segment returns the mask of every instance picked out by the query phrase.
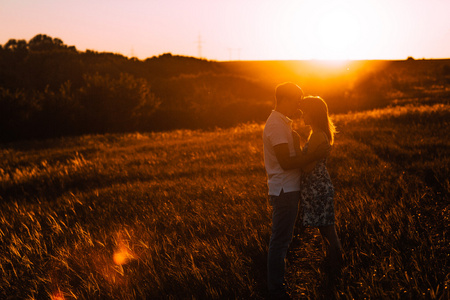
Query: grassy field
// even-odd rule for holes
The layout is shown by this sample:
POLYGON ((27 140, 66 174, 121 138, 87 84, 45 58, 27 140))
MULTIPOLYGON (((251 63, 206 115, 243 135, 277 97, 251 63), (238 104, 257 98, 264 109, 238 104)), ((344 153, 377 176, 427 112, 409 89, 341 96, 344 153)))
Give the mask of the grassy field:
MULTIPOLYGON (((270 228, 270 214, 262 152, 262 124, 249 124, 233 128, 210 131, 193 131, 183 130, 164 133, 146 133, 88 136, 41 141, 32 141, 1 145, 0 160, 0 298, 5 299, 203 299, 262 299, 266 297, 266 259, 270 228)), ((347 263, 342 276, 331 291, 323 288, 324 276, 320 268, 322 257, 320 240, 315 229, 299 230, 289 254, 289 280, 293 297, 303 299, 333 296, 339 299, 447 299, 449 295, 449 209, 450 142, 448 136, 450 104, 412 104, 359 113, 334 116, 339 132, 329 163, 329 170, 335 185, 338 230, 345 250, 347 263)))

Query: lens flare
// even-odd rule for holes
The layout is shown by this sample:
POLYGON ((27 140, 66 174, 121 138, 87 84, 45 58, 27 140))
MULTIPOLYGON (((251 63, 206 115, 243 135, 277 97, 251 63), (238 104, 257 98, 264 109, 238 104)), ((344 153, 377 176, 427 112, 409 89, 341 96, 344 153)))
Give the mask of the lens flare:
POLYGON ((124 245, 120 245, 113 255, 113 260, 115 264, 119 265, 123 265, 128 263, 135 258, 134 254, 132 253, 130 249, 129 249, 124 245))
POLYGON ((64 294, 60 291, 56 291, 54 294, 50 295, 51 300, 65 300, 64 294))

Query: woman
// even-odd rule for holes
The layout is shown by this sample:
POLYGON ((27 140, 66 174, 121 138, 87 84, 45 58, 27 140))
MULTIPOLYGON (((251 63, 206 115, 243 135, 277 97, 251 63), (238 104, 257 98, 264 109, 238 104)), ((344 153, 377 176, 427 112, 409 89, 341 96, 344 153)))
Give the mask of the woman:
MULTIPOLYGON (((342 247, 335 228, 334 198, 334 189, 328 172, 326 166, 326 158, 312 163, 303 168, 301 183, 301 201, 303 221, 303 225, 309 227, 318 227, 322 236, 327 250, 327 257, 330 266, 333 272, 339 271, 342 263, 342 247)), ((305 124, 311 126, 311 133, 303 149, 304 154, 314 152, 320 144, 325 142, 331 145, 334 143, 334 135, 336 131, 335 127, 328 114, 328 110, 327 105, 322 98, 309 96, 300 101, 300 108, 303 113, 303 117, 305 124)))

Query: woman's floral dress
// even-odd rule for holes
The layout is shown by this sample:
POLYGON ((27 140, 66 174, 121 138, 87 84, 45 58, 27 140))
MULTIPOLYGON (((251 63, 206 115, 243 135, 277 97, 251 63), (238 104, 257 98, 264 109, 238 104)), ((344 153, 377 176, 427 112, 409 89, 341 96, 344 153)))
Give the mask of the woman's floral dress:
MULTIPOLYGON (((302 173, 301 186, 301 204, 303 221, 302 221, 304 226, 316 227, 323 226, 333 225, 335 222, 334 203, 333 199, 334 195, 334 188, 329 174, 326 167, 326 158, 317 163, 314 169, 311 173, 302 173)), ((303 152, 307 153, 308 145, 308 141, 303 148, 303 152)))

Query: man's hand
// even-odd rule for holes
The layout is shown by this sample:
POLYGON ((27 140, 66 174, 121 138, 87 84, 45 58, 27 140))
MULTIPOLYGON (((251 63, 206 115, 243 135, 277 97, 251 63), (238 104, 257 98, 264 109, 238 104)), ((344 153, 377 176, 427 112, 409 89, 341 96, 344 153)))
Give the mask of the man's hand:
POLYGON ((276 145, 274 147, 275 154, 280 165, 284 170, 296 169, 303 168, 310 164, 315 164, 319 160, 326 158, 330 153, 332 148, 327 142, 323 142, 317 147, 315 151, 310 154, 305 155, 305 154, 298 155, 291 158, 289 148, 287 143, 276 145))
POLYGON ((297 132, 293 130, 292 133, 292 135, 294 143, 294 148, 296 152, 296 155, 301 155, 300 140, 300 136, 297 132))

